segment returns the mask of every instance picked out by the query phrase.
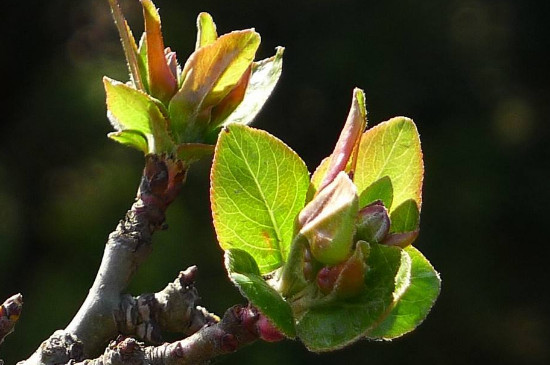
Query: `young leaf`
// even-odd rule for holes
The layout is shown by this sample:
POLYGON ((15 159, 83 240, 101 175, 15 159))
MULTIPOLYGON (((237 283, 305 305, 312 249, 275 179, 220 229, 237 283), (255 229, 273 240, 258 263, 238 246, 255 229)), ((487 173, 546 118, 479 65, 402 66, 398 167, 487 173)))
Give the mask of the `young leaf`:
POLYGON ((411 274, 410 283, 405 292, 397 302, 391 312, 382 323, 368 333, 368 338, 389 340, 403 335, 413 330, 425 319, 436 300, 440 292, 441 281, 439 275, 434 269, 429 262, 416 248, 409 246, 404 250, 408 253, 412 260, 411 274))
POLYGON ((418 206, 416 202, 412 199, 408 199, 402 203, 392 211, 390 218, 391 218, 391 225, 390 232, 406 232, 413 231, 417 229, 419 225, 420 215, 418 206))
POLYGON ((227 117, 221 121, 224 125, 231 123, 250 124, 259 112, 274 89, 278 81, 282 71, 284 47, 276 47, 276 53, 274 56, 252 64, 251 74, 248 83, 244 97, 238 107, 227 117))
POLYGON ((230 249, 225 252, 225 263, 231 280, 239 289, 244 296, 257 308, 282 332, 288 337, 292 338, 295 337, 295 330, 294 321, 291 309, 289 305, 276 290, 271 287, 267 283, 260 275, 258 267, 253 257, 245 251, 237 249, 230 249))
POLYGON ((352 102, 348 116, 333 152, 330 157, 330 162, 325 174, 318 189, 321 190, 336 178, 341 171, 346 171, 352 176, 355 169, 358 147, 361 137, 366 125, 366 120, 365 97, 364 92, 360 89, 354 88, 352 102))
POLYGON ((171 152, 173 148, 173 144, 170 136, 168 132, 168 124, 163 114, 152 98, 146 94, 131 87, 117 81, 104 77, 104 84, 107 96, 107 106, 110 119, 114 127, 117 131, 132 130, 143 134, 147 139, 149 152, 154 153, 171 152))
POLYGON ((145 90, 143 83, 143 78, 138 60, 138 54, 136 42, 124 16, 121 10, 117 0, 109 0, 109 1, 115 24, 117 27, 125 55, 132 80, 137 89, 141 90, 145 90))
POLYGON ((360 194, 372 184, 384 176, 389 176, 393 187, 393 203, 387 207, 390 213, 403 202, 409 199, 415 200, 419 208, 421 207, 421 195, 423 175, 423 168, 422 155, 418 133, 412 120, 404 117, 395 117, 366 131, 361 140, 356 171, 354 180, 360 194))
POLYGON ((171 101, 169 107, 175 132, 181 138, 182 131, 186 131, 189 127, 196 128, 206 126, 197 126, 193 127, 199 114, 218 103, 233 89, 252 62, 260 42, 260 35, 252 30, 230 32, 220 37, 214 42, 195 51, 188 59, 182 72, 183 84, 171 101))
POLYGON ((246 251, 254 258, 263 274, 273 271, 282 265, 286 260, 293 234, 295 217, 304 206, 309 177, 305 164, 292 150, 281 141, 265 132, 241 125, 231 124, 221 132, 215 152, 211 175, 211 201, 214 223, 219 242, 223 249, 238 248, 246 251))
POLYGON ((144 135, 137 131, 128 129, 123 131, 115 132, 108 133, 108 137, 118 142, 127 146, 135 148, 141 151, 145 154, 147 154, 149 149, 147 141, 144 135))
POLYGON ((384 176, 371 184, 361 193, 359 198, 360 204, 359 206, 362 207, 366 206, 377 200, 381 200, 386 208, 391 207, 393 200, 393 188, 391 180, 388 176, 384 176))
POLYGON ((393 304, 405 291, 409 284, 411 264, 409 255, 399 248, 373 244, 370 251, 367 261, 368 270, 365 279, 365 290, 357 297, 330 305, 313 307, 298 319, 297 334, 309 350, 316 352, 332 351, 342 348, 363 337, 371 328, 384 319, 391 309, 393 304))
POLYGON ((156 8, 151 0, 141 0, 145 22, 146 41, 147 45, 148 82, 151 93, 156 98, 167 104, 171 97, 176 92, 177 84, 176 78, 170 69, 166 61, 165 54, 165 49, 161 29, 161 24, 160 17, 156 8))
POLYGON ((197 21, 197 32, 196 49, 205 46, 214 42, 218 38, 215 24, 210 14, 205 12, 201 12, 198 16, 197 21))

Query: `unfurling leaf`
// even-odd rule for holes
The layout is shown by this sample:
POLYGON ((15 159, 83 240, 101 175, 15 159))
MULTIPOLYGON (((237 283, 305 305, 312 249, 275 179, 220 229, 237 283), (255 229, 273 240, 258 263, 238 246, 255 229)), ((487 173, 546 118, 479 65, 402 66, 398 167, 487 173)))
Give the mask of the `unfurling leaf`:
POLYGON ((377 201, 367 206, 359 211, 357 222, 357 229, 356 238, 362 240, 369 242, 377 243, 381 242, 388 233, 390 229, 390 219, 387 210, 381 202, 377 201))
POLYGON ((163 102, 167 105, 169 101, 176 91, 177 87, 177 81, 175 76, 168 65, 165 56, 165 49, 161 29, 160 17, 156 8, 151 0, 141 0, 143 8, 143 14, 145 21, 145 26, 147 50, 148 72, 148 82, 150 91, 153 96, 163 102))
POLYGON ((253 61, 257 49, 260 43, 260 35, 252 30, 242 30, 223 35, 212 43, 198 49, 189 57, 182 71, 183 83, 176 95, 172 98, 169 108, 173 124, 172 128, 178 136, 178 140, 184 142, 194 142, 183 140, 185 134, 190 134, 191 139, 197 133, 196 139, 205 133, 210 122, 210 109, 226 97, 237 84, 253 61))

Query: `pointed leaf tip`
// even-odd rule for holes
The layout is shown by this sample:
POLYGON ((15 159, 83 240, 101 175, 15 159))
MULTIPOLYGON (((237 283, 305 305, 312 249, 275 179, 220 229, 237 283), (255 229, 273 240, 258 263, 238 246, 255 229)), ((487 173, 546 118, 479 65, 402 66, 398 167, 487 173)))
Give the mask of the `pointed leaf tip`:
POLYGON ((330 159, 329 165, 322 181, 319 187, 318 192, 326 186, 337 176, 340 171, 347 171, 352 177, 354 172, 356 163, 356 158, 362 133, 366 126, 366 118, 365 99, 364 92, 358 88, 354 88, 351 106, 346 121, 330 159))
POLYGON ((211 15, 205 12, 201 12, 198 16, 197 21, 197 34, 196 49, 205 46, 214 42, 218 37, 217 33, 216 26, 211 15))
POLYGON ((177 81, 166 61, 164 44, 161 29, 161 22, 159 14, 155 6, 151 0, 140 0, 142 5, 145 22, 146 40, 147 48, 148 74, 149 78, 148 82, 150 90, 153 96, 167 104, 176 91, 177 87, 177 81))

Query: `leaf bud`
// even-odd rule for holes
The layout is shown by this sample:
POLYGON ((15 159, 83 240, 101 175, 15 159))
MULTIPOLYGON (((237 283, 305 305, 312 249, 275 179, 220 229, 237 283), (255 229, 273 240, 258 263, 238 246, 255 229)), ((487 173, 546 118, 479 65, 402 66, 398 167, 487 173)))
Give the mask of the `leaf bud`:
POLYGON ((388 233, 390 228, 390 219, 387 210, 381 201, 378 200, 360 210, 357 219, 357 227, 356 238, 367 242, 378 243, 384 239, 388 233))
POLYGON ((332 265, 338 264, 349 257, 355 231, 355 222, 358 211, 358 200, 357 189, 345 172, 340 172, 335 179, 320 192, 300 213, 298 217, 298 222, 300 229, 299 233, 308 240, 313 257, 323 264, 332 265))

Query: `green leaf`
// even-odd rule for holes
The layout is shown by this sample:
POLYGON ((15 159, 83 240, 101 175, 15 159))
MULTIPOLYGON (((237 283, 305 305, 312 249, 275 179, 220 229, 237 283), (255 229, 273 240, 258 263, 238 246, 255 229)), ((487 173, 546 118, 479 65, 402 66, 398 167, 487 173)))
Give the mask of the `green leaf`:
POLYGON ((117 27, 129 69, 132 81, 138 90, 145 90, 143 82, 143 73, 141 72, 138 60, 138 54, 136 42, 124 16, 121 10, 117 0, 109 0, 109 1, 115 24, 117 27))
POLYGON ((244 97, 239 106, 222 122, 224 126, 230 123, 250 124, 259 112, 272 92, 276 85, 282 72, 282 68, 284 47, 276 47, 276 53, 274 56, 252 64, 252 69, 244 97))
POLYGON ((112 132, 108 134, 108 137, 118 142, 127 146, 135 148, 141 151, 145 154, 149 153, 148 152, 148 144, 146 139, 143 134, 137 131, 133 130, 125 130, 117 132, 112 132))
POLYGON ((366 131, 363 136, 360 146, 356 171, 354 179, 360 194, 373 183, 386 176, 390 178, 393 188, 393 203, 387 207, 390 213, 403 202, 409 199, 415 200, 419 208, 421 207, 421 195, 423 175, 423 164, 419 136, 413 121, 404 117, 395 117, 366 131))
POLYGON ((197 21, 197 34, 196 49, 207 45, 213 43, 217 39, 217 35, 216 26, 211 15, 205 12, 201 12, 198 16, 197 21))
POLYGON ((271 287, 267 283, 260 275, 258 267, 253 257, 245 251, 237 249, 231 249, 226 251, 225 256, 225 263, 231 280, 239 289, 244 296, 257 308, 282 332, 288 337, 292 338, 296 336, 293 315, 289 305, 276 290, 271 287))
POLYGON ((394 209, 390 216, 391 220, 391 225, 390 232, 407 232, 416 230, 418 228, 420 216, 419 209, 416 203, 413 199, 409 199, 400 204, 399 206, 394 209))
POLYGON ((215 152, 211 175, 211 202, 215 228, 220 245, 223 249, 238 248, 246 251, 255 259, 263 275, 278 268, 286 261, 293 234, 295 218, 304 205, 309 181, 307 169, 303 161, 284 143, 266 132, 237 124, 231 124, 221 132, 215 152))
POLYGON ((361 193, 359 199, 360 203, 359 206, 364 207, 373 202, 377 200, 381 200, 386 208, 391 207, 393 199, 393 189, 392 185, 391 180, 388 176, 384 176, 371 184, 361 193))
POLYGON ((389 313, 395 301, 399 299, 409 285, 411 265, 410 257, 405 251, 399 248, 373 244, 367 260, 367 264, 369 269, 365 277, 365 290, 358 297, 312 308, 298 319, 297 334, 309 350, 317 352, 330 351, 342 348, 363 337, 365 333, 384 319, 389 313))
POLYGON ((405 250, 412 259, 411 277, 409 286, 384 321, 371 331, 369 332, 368 337, 375 339, 392 339, 403 335, 413 330, 425 319, 439 295, 441 282, 439 275, 434 269, 429 262, 416 248, 409 246, 405 250))
POLYGON ((173 148, 173 143, 168 131, 168 123, 155 101, 150 96, 127 85, 111 79, 104 77, 104 84, 107 96, 107 105, 109 118, 114 127, 117 131, 132 130, 142 134, 146 137, 148 145, 148 152, 153 153, 160 153, 171 152, 173 148))

